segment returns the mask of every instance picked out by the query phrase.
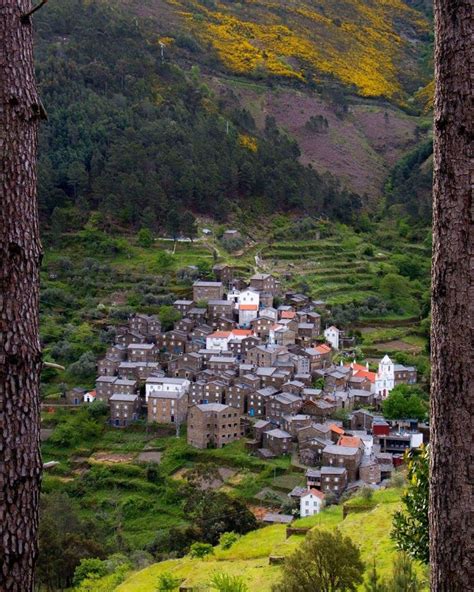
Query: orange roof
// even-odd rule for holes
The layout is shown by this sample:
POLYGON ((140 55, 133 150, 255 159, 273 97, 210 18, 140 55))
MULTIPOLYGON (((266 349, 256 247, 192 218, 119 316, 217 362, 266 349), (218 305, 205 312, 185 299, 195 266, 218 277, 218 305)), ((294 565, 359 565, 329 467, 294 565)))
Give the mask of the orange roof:
POLYGON ((338 445, 346 447, 351 447, 356 448, 361 446, 361 442, 360 438, 351 436, 341 436, 338 442, 338 445))
POLYGON ((239 306, 239 310, 248 311, 254 311, 258 310, 258 306, 256 305, 246 305, 242 304, 239 306))
POLYGON ((215 338, 226 338, 230 336, 231 334, 231 332, 227 331, 217 331, 209 335, 208 336, 208 337, 215 338))
POLYGON ((342 435, 345 433, 343 428, 340 427, 335 424, 332 424, 329 426, 331 431, 336 432, 334 433, 342 435))
POLYGON ((331 347, 325 344, 321 344, 321 345, 315 347, 316 351, 317 351, 322 354, 328 353, 331 351, 331 347))
POLYGON ((363 378, 367 378, 371 383, 375 383, 376 377, 376 373, 371 371, 367 370, 366 366, 354 362, 350 364, 345 364, 345 367, 351 367, 353 371, 353 376, 355 376, 363 378))
POLYGON ((233 336, 234 335, 241 336, 249 336, 253 335, 253 331, 252 330, 236 329, 232 331, 233 336))
POLYGON ((96 391, 95 389, 90 391, 87 394, 90 396, 95 398, 96 396, 96 391))
POLYGON ((295 318, 296 314, 296 312, 294 311, 282 311, 281 314, 281 318, 284 319, 291 319, 295 318))
POLYGON ((325 497, 325 495, 320 491, 314 488, 312 488, 308 490, 307 493, 302 496, 303 497, 309 493, 310 493, 319 498, 320 499, 324 499, 325 497))
POLYGON ((354 372, 354 376, 365 378, 368 378, 371 383, 375 383, 376 377, 376 373, 369 371, 365 370, 358 370, 354 372))

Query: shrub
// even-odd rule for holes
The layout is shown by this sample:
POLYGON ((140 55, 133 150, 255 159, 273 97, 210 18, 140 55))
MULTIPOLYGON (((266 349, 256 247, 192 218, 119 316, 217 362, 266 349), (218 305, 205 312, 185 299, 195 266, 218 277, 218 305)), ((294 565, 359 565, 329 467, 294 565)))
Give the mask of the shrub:
POLYGON ((74 572, 74 576, 73 581, 74 586, 78 586, 83 580, 92 576, 97 578, 102 577, 107 573, 106 563, 102 560, 97 558, 84 558, 86 559, 81 559, 79 564, 76 568, 74 572))
POLYGON ((232 576, 227 574, 221 573, 216 573, 212 578, 210 582, 211 589, 216 590, 219 592, 248 592, 249 589, 241 577, 237 576, 232 576))
POLYGON ((208 555, 213 554, 214 552, 213 546, 208 543, 196 542, 191 545, 190 552, 190 556, 194 558, 198 558, 202 559, 208 555))
POLYGON ((165 572, 158 577, 158 584, 156 590, 158 592, 173 592, 177 590, 182 580, 169 572, 165 572))
POLYGON ((232 546, 240 537, 237 533, 233 532, 226 532, 221 535, 219 539, 219 543, 222 549, 230 549, 232 546))

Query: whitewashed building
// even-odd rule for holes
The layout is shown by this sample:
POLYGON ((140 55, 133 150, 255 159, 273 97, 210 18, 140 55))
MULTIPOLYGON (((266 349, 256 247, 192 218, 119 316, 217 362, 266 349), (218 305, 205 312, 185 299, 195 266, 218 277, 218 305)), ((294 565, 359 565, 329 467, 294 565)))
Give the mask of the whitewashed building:
POLYGON ((300 517, 312 516, 319 513, 324 505, 324 500, 325 496, 322 492, 313 488, 308 490, 305 494, 300 497, 300 517))
POLYGON ((333 349, 339 350, 341 341, 342 333, 338 328, 334 326, 329 326, 331 327, 326 328, 324 332, 324 336, 327 342, 331 345, 333 349))
POLYGON ((380 361, 375 382, 375 393, 382 398, 386 398, 395 385, 395 368, 393 363, 389 356, 385 355, 383 359, 380 361))
POLYGON ((146 403, 148 400, 151 393, 174 393, 178 394, 187 393, 190 387, 190 380, 183 378, 157 377, 150 377, 146 380, 145 387, 145 391, 146 403))

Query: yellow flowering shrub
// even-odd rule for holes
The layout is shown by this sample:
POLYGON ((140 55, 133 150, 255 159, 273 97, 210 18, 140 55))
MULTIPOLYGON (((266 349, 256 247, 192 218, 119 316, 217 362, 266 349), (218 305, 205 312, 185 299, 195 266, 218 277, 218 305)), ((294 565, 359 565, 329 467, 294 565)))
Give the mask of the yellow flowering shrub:
POLYGON ((332 75, 347 84, 355 86, 362 96, 382 96, 401 99, 403 92, 397 73, 408 53, 408 41, 397 32, 403 22, 410 31, 422 33, 428 30, 428 24, 421 15, 399 0, 339 0, 336 6, 333 0, 318 0, 319 11, 310 0, 302 1, 249 0, 237 8, 230 4, 216 1, 214 9, 209 8, 197 0, 166 0, 178 9, 197 38, 214 48, 223 64, 233 73, 249 75, 264 73, 275 76, 304 80, 308 71, 317 76, 332 75))
POLYGON ((257 140, 255 137, 245 134, 239 134, 239 144, 243 147, 251 151, 252 152, 256 152, 258 147, 257 140))

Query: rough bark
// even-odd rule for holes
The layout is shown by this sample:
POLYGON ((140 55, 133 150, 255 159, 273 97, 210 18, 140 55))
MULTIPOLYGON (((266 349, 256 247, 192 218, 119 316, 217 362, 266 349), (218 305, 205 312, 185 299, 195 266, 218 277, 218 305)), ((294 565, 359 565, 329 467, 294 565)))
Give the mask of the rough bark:
POLYGON ((30 0, 0 0, 0 269, 0 591, 28 592, 33 589, 33 574, 37 550, 38 507, 41 466, 39 447, 39 378, 41 359, 38 331, 39 266, 41 254, 36 197, 36 166, 37 132, 41 109, 36 90, 33 61, 32 28, 29 19, 21 21, 21 17, 31 9, 30 0))
POLYGON ((473 378, 474 232, 471 186, 473 178, 472 158, 473 94, 473 0, 435 0, 436 43, 435 62, 436 72, 434 174, 432 295, 432 350, 430 532, 431 590, 435 592, 463 592, 474 589, 473 522, 474 478, 472 425, 474 392, 473 378))

